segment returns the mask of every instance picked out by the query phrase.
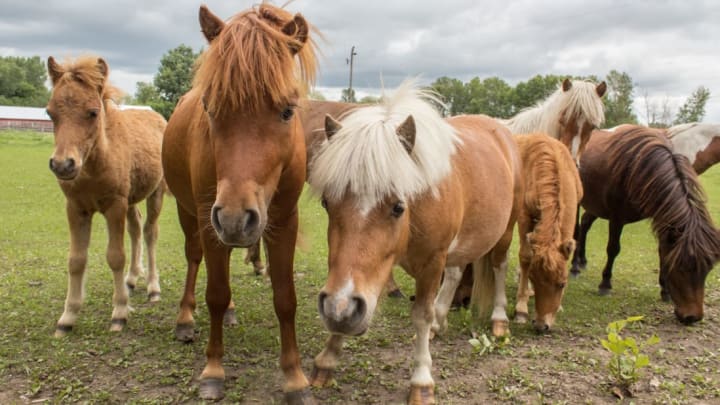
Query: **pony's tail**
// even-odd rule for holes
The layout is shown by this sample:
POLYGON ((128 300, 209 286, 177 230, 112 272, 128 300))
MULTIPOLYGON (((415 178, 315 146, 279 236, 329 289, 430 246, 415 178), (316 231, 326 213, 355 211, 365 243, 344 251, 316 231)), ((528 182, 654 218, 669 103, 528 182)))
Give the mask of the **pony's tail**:
POLYGON ((492 250, 480 259, 474 262, 473 271, 473 284, 471 298, 471 308, 476 308, 480 318, 485 318, 491 313, 494 305, 495 295, 495 273, 492 265, 491 256, 492 250))

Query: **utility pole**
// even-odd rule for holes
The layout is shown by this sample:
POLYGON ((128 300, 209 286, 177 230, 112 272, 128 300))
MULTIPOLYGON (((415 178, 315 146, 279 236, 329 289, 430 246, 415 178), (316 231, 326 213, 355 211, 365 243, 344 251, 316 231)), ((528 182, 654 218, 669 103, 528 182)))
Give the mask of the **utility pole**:
POLYGON ((353 90, 352 89, 353 67, 354 56, 358 54, 355 51, 355 46, 352 46, 349 59, 346 59, 346 63, 350 65, 350 74, 349 79, 348 98, 347 102, 354 102, 353 90))

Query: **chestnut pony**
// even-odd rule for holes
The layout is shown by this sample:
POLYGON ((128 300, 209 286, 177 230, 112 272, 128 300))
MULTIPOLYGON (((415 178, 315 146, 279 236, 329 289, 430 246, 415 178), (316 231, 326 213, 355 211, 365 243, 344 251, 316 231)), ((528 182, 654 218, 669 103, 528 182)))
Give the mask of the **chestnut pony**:
POLYGON ((575 244, 573 237, 575 227, 578 205, 582 197, 582 187, 575 163, 566 146, 542 133, 520 135, 515 137, 522 157, 524 192, 523 204, 518 220, 518 232, 520 244, 520 280, 518 288, 515 321, 526 322, 528 317, 528 278, 532 281, 535 292, 535 329, 540 332, 548 331, 552 326, 561 303, 568 277, 568 262, 574 250, 575 244))
POLYGON ((103 58, 87 56, 59 65, 52 56, 48 58, 48 71, 53 87, 47 110, 54 124, 55 148, 49 164, 66 198, 66 212, 70 229, 69 279, 64 311, 57 324, 55 336, 64 336, 74 327, 84 296, 84 275, 91 232, 93 215, 99 211, 107 220, 108 242, 106 257, 114 278, 113 308, 110 331, 121 331, 127 321, 129 310, 129 296, 126 286, 134 289, 138 277, 143 273, 141 236, 144 232, 148 258, 147 291, 150 301, 158 301, 160 297, 159 279, 155 259, 155 248, 158 235, 158 219, 162 205, 164 185, 160 155, 162 138, 166 123, 161 115, 149 110, 120 110, 111 98, 120 95, 119 91, 108 83, 109 67, 103 58), (124 238, 126 222, 131 244, 131 259, 127 276, 123 282, 123 273, 125 265, 124 238), (147 206, 147 219, 142 230, 140 213, 136 205, 145 199, 147 206))
MULTIPOLYGON (((382 290, 394 265, 399 264, 415 279, 416 297, 412 310, 412 321, 416 331, 414 363, 409 403, 434 403, 434 392, 429 345, 431 325, 435 316, 434 299, 446 265, 459 280, 460 266, 478 259, 477 294, 481 308, 494 307, 492 318, 495 332, 506 333, 508 321, 505 312, 506 300, 504 286, 507 250, 510 244, 520 196, 520 160, 510 132, 489 117, 463 116, 444 120, 429 102, 434 97, 416 88, 412 82, 406 82, 381 104, 353 110, 338 123, 328 116, 326 126, 327 141, 320 145, 311 166, 309 184, 321 197, 328 214, 329 272, 327 281, 319 295, 319 313, 330 335, 325 348, 315 359, 312 383, 319 387, 328 383, 337 364, 344 337, 363 334, 368 328, 382 290)), ((445 323, 446 309, 436 312, 440 325, 445 323)))
POLYGON ((580 175, 584 189, 582 204, 584 209, 571 272, 578 273, 586 266, 585 249, 587 231, 598 216, 609 220, 609 233, 607 247, 607 260, 599 290, 601 294, 608 294, 611 289, 612 265, 620 250, 620 236, 624 225, 651 217, 653 231, 658 239, 660 264, 659 280, 662 299, 674 301, 676 319, 688 325, 702 319, 704 312, 704 287, 706 276, 720 257, 720 234, 715 227, 706 207, 705 196, 696 174, 687 159, 674 151, 663 131, 642 127, 626 125, 613 132, 595 131, 580 162, 580 175))
POLYGON ((200 396, 204 399, 218 399, 224 397, 223 340, 223 315, 231 300, 229 281, 229 260, 233 247, 249 247, 263 237, 267 250, 275 311, 279 320, 281 346, 280 365, 285 377, 284 389, 287 401, 293 403, 308 400, 307 380, 301 369, 295 333, 296 298, 293 279, 293 259, 298 223, 297 201, 302 190, 306 171, 305 145, 300 120, 294 113, 306 84, 314 80, 316 61, 309 25, 300 14, 293 15, 282 9, 264 3, 235 15, 225 23, 202 5, 199 13, 200 27, 209 44, 199 62, 192 88, 180 101, 169 122, 164 138, 162 158, 167 183, 177 200, 179 220, 185 235, 185 252, 188 265, 185 291, 181 301, 176 330, 178 337, 193 333, 194 287, 200 261, 205 257, 207 272, 206 302, 210 313, 210 334, 206 352, 207 363, 200 377, 200 396))

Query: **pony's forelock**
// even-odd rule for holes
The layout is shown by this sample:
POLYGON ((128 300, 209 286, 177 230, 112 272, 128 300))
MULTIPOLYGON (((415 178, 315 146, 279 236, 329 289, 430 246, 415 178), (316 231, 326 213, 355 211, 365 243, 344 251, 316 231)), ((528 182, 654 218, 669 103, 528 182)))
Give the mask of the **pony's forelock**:
POLYGON ((445 121, 431 103, 439 102, 437 96, 428 90, 420 89, 415 80, 407 80, 400 85, 391 96, 385 96, 380 104, 351 110, 341 121, 342 128, 320 146, 311 166, 309 181, 315 192, 335 201, 344 197, 347 192, 354 195, 362 210, 366 211, 389 196, 408 199, 432 189, 450 173, 452 168, 451 157, 460 141, 453 127, 445 121), (396 133, 397 127, 412 115, 416 128, 415 143, 411 153, 407 152, 396 133))
POLYGON ((58 87, 70 82, 78 82, 94 90, 99 89, 102 100, 111 100, 118 102, 123 97, 124 93, 118 88, 110 84, 108 80, 109 72, 105 76, 98 68, 98 63, 99 57, 92 55, 84 55, 74 59, 70 58, 64 60, 60 67, 64 74, 53 87, 58 87))

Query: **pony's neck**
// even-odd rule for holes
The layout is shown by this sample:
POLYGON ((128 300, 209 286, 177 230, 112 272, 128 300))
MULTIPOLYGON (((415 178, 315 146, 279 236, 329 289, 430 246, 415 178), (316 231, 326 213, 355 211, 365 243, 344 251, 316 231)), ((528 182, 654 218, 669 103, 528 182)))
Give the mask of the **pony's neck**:
POLYGON ((554 93, 547 100, 536 106, 522 111, 513 117, 506 121, 506 124, 513 134, 518 134, 536 132, 544 132, 554 138, 559 138, 559 131, 558 118, 561 99, 554 93))

